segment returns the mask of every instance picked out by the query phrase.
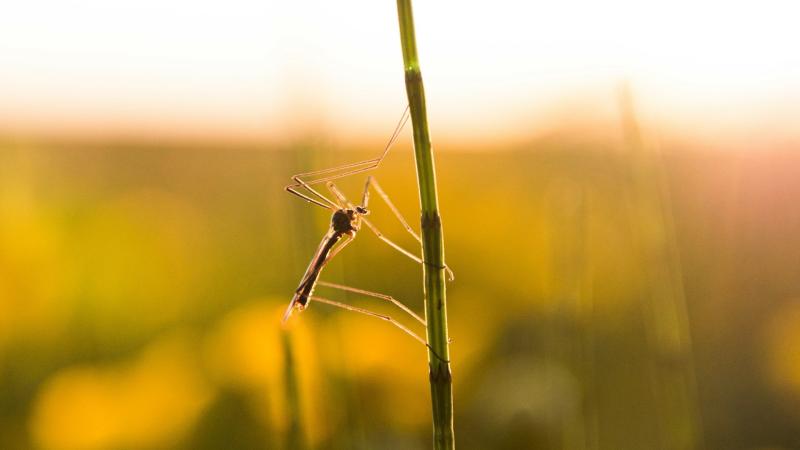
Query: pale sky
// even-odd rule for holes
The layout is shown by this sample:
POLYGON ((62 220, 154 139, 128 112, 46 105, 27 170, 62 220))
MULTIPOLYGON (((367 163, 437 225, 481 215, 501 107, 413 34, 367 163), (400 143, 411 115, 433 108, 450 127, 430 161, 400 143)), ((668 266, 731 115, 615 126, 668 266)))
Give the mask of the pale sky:
MULTIPOLYGON (((345 140, 359 135, 388 136, 405 104, 395 2, 387 0, 296 1, 204 0, 30 0, 5 3, 0 9, 0 132, 200 136, 213 135, 250 139, 284 139, 314 129, 345 140)), ((796 1, 764 1, 698 0, 524 1, 414 0, 418 39, 434 137, 489 143, 492 139, 533 135, 577 113, 609 117, 615 113, 614 92, 622 80, 631 82, 644 120, 660 128, 698 134, 732 133, 779 138, 800 135, 800 7, 796 1)))

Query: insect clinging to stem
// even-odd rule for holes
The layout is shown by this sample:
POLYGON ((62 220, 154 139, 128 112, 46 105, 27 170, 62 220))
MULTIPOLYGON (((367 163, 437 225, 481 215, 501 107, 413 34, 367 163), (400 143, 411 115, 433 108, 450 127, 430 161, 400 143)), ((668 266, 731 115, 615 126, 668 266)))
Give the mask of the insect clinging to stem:
MULTIPOLYGON (((386 237, 366 217, 369 213, 370 190, 374 190, 380 196, 403 226, 418 242, 422 242, 420 237, 408 223, 373 176, 367 176, 360 205, 353 205, 335 185, 334 180, 376 169, 387 155, 409 118, 409 108, 406 107, 381 155, 375 158, 326 169, 298 174, 291 177, 293 183, 285 187, 286 191, 312 204, 333 211, 328 232, 324 235, 301 280, 283 317, 284 325, 295 310, 300 311, 304 310, 312 300, 381 319, 390 323, 430 348, 426 340, 390 316, 373 312, 368 310, 314 295, 314 291, 317 286, 323 286, 381 299, 392 303, 426 327, 426 321, 399 301, 388 295, 322 281, 319 278, 325 265, 353 240, 363 224, 381 240, 399 252, 420 264, 426 263, 422 259, 386 237), (327 197, 312 186, 325 183, 333 199, 327 197)), ((452 281, 454 275, 446 265, 444 268, 452 281)))

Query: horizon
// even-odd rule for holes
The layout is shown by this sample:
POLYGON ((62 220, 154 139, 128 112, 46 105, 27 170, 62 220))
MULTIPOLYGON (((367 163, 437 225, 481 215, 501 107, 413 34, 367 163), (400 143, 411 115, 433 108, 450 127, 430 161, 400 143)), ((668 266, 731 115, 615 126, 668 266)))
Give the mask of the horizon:
MULTIPOLYGON (((5 135, 68 136, 85 139, 110 138, 278 142, 318 133, 336 141, 379 140, 388 135, 405 103, 393 2, 363 5, 358 1, 277 6, 241 0, 233 4, 146 1, 109 4, 94 0, 76 6, 47 1, 15 4, 0 21, 0 53, 5 61, 0 78, 0 128, 5 135), (346 27, 338 27, 331 17, 353 18, 346 27)), ((652 1, 643 3, 620 0, 602 6, 587 6, 578 1, 532 5, 505 2, 490 12, 473 3, 418 4, 418 25, 432 130, 435 140, 479 146, 503 140, 511 142, 542 134, 567 121, 609 122, 616 120, 615 93, 621 83, 630 83, 642 122, 659 133, 713 141, 722 136, 732 143, 760 139, 794 142, 800 135, 796 125, 800 110, 800 56, 793 49, 800 32, 791 22, 793 4, 773 1, 770 5, 732 6, 716 0, 701 3, 652 1), (565 22, 576 25, 567 32, 558 27, 565 22), (449 32, 439 32, 446 20, 449 32)))

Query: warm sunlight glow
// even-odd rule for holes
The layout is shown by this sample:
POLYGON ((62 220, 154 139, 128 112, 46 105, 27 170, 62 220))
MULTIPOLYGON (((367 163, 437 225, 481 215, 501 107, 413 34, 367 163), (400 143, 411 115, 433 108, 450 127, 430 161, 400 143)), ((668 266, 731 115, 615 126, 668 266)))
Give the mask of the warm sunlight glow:
MULTIPOLYGON (((227 2, 174 0, 167 3, 153 0, 108 2, 95 0, 73 3, 41 0, 9 4, 0 18, 0 130, 46 130, 59 132, 198 135, 221 134, 249 138, 281 138, 320 125, 333 134, 386 135, 405 100, 394 1, 286 2, 238 0, 227 2)), ((433 124, 442 135, 468 139, 531 134, 542 127, 545 114, 551 121, 555 110, 571 116, 575 108, 613 112, 613 90, 622 79, 635 84, 647 114, 692 131, 747 125, 747 130, 790 131, 786 121, 800 113, 800 57, 796 2, 654 1, 614 0, 600 3, 575 0, 540 2, 485 2, 442 0, 416 3, 418 32, 433 124)))

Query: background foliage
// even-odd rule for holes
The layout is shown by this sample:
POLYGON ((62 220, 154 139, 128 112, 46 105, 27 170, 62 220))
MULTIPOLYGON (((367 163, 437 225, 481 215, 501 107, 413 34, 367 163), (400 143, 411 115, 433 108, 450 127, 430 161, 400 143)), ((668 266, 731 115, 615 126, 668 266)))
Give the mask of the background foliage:
MULTIPOLYGON (((384 323, 315 305, 294 320, 289 340, 282 340, 278 320, 328 222, 327 214, 282 193, 289 174, 375 155, 376 149, 338 150, 321 138, 305 138, 290 144, 261 147, 178 146, 150 143, 8 140, 0 145, 0 449, 282 448, 287 445, 319 448, 428 448, 430 439, 430 416, 424 347, 384 323), (297 410, 287 404, 287 373, 298 384, 297 410), (291 440, 293 424, 301 430, 300 440, 291 440)), ((641 139, 631 116, 602 133, 570 126, 511 148, 474 149, 440 148, 437 158, 448 263, 457 274, 449 288, 457 435, 460 448, 615 449, 717 449, 796 448, 800 440, 800 355, 797 344, 800 339, 800 225, 798 155, 789 148, 764 148, 745 153, 707 149, 667 140, 659 151, 641 139)), ((325 270, 324 279, 390 294, 422 312, 420 269, 365 232, 325 270)), ((402 211, 416 223, 417 207, 410 148, 406 137, 376 175, 402 211)), ((416 248, 387 210, 376 202, 372 220, 404 245, 416 248)), ((319 294, 382 311, 374 301, 319 288, 319 294)), ((355 198, 364 180, 357 177, 340 185, 355 198)))

